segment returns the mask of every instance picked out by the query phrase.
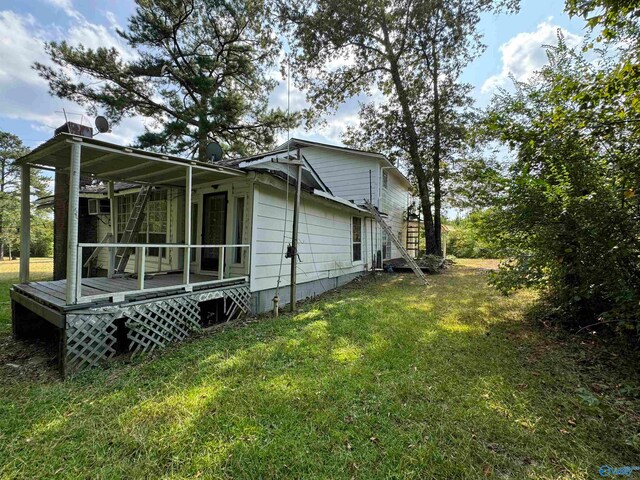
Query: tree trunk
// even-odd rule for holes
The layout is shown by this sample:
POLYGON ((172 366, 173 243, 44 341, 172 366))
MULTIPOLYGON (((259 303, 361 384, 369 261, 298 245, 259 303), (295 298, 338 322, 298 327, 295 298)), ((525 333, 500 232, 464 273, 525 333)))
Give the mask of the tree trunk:
POLYGON ((432 73, 433 95, 434 129, 433 168, 434 196, 434 228, 435 250, 436 255, 442 256, 442 242, 441 235, 442 231, 441 220, 441 203, 442 199, 441 188, 440 168, 441 156, 441 135, 440 112, 439 86, 438 81, 439 68, 435 43, 432 43, 433 68, 432 73))
POLYGON ((209 161, 206 157, 206 151, 208 143, 208 131, 207 124, 206 111, 200 115, 199 119, 198 134, 198 156, 197 160, 204 162, 209 161))
MULTIPOLYGON (((426 251, 427 254, 437 254, 437 250, 434 224, 431 209, 431 204, 429 188, 429 182, 420 153, 418 137, 410 107, 407 94, 399 72, 399 67, 396 58, 390 53, 389 58, 390 70, 400 105, 408 139, 409 155, 410 159, 417 181, 419 194, 422 206, 424 220, 426 251)), ((387 50, 390 51, 390 45, 387 39, 387 50)), ((385 30, 385 38, 387 34, 385 30)))

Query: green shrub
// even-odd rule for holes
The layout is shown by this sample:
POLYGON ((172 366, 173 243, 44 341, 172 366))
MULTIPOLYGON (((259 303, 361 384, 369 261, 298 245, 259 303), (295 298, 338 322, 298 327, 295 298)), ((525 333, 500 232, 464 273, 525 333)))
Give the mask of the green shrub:
POLYGON ((549 51, 550 63, 529 83, 518 83, 514 94, 503 92, 494 99, 488 121, 489 130, 515 153, 505 189, 483 227, 485 235, 495 239, 505 260, 492 281, 505 293, 528 285, 541 290, 552 306, 555 318, 579 327, 604 322, 624 332, 637 331, 640 314, 640 171, 638 160, 640 156, 640 105, 636 100, 640 79, 640 72, 602 57, 599 70, 595 70, 594 64, 570 49, 560 40, 560 46, 549 51))
POLYGON ((452 255, 459 258, 497 258, 496 247, 482 235, 482 224, 487 221, 487 212, 478 211, 472 213, 467 217, 451 222, 448 226, 449 230, 447 234, 447 255, 452 255))

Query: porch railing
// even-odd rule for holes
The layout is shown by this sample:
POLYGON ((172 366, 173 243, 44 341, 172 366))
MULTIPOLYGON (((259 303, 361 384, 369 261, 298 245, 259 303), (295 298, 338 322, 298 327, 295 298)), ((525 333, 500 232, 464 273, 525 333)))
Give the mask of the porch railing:
MULTIPOLYGON (((73 298, 67 298, 67 304, 87 303, 99 300, 110 299, 114 301, 124 301, 126 296, 143 292, 148 293, 175 290, 192 291, 194 286, 201 286, 214 285, 235 280, 249 281, 248 270, 248 262, 250 258, 250 244, 226 244, 204 245, 167 244, 113 243, 78 243, 77 259, 83 259, 82 254, 84 248, 96 249, 97 247, 109 249, 110 253, 115 249, 124 247, 135 249, 135 254, 137 281, 136 288, 124 291, 108 292, 102 294, 82 295, 82 273, 83 265, 81 260, 78 261, 76 287, 73 298), (194 249, 218 249, 219 256, 217 278, 212 280, 191 281, 191 261, 185 261, 191 257, 185 254, 183 258, 185 259, 182 274, 182 282, 167 286, 145 287, 145 274, 147 253, 150 248, 158 249, 159 253, 163 249, 181 249, 190 252, 194 249), (246 250, 245 258, 247 259, 242 275, 231 276, 225 277, 225 253, 231 249, 239 249, 246 250)), ((111 279, 103 277, 107 283, 111 279)))

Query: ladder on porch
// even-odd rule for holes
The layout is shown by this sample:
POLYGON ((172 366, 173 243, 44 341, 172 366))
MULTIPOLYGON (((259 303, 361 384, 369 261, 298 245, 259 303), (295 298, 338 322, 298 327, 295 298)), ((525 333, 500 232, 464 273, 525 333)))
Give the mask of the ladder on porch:
MULTIPOLYGON (((119 243, 127 244, 132 242, 139 231, 145 216, 145 208, 151 192, 151 186, 147 185, 143 185, 140 189, 132 208, 131 212, 119 243)), ((129 258, 133 252, 133 248, 127 247, 119 247, 116 252, 115 257, 115 274, 124 274, 129 258)))
POLYGON ((364 204, 368 211, 373 215, 377 222, 383 229, 399 250, 403 258, 414 272, 422 281, 426 286, 428 284, 427 278, 421 269, 415 261, 409 254, 397 237, 396 237, 391 229, 384 220, 377 209, 367 200, 365 198, 364 204))

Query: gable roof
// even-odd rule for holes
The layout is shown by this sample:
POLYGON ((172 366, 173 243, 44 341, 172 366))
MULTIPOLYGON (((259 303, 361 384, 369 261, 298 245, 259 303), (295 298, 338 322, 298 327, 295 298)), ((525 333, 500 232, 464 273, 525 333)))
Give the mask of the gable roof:
POLYGON ((397 176, 403 180, 407 186, 412 187, 411 183, 404 173, 395 166, 384 154, 377 152, 357 149, 349 147, 335 145, 319 142, 301 139, 293 137, 289 140, 278 147, 279 150, 295 149, 293 148, 315 147, 344 152, 369 157, 385 163, 385 167, 397 174, 397 176))

